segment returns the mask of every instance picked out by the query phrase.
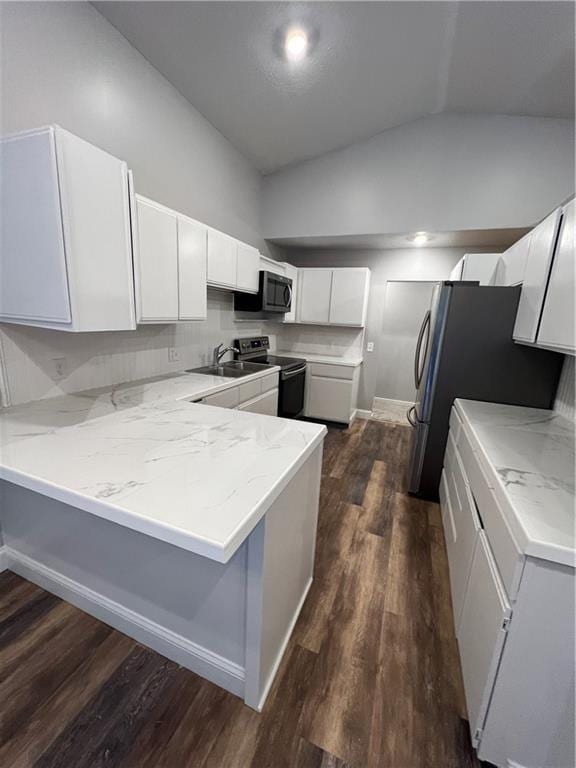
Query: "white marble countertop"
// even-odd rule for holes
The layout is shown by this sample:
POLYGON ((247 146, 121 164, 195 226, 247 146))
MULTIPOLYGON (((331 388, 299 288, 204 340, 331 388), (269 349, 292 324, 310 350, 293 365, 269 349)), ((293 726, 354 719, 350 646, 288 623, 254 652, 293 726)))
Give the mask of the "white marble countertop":
POLYGON ((296 351, 295 350, 285 351, 274 351, 272 354, 280 356, 295 357, 304 359, 309 362, 314 362, 328 364, 339 365, 351 367, 357 367, 363 364, 363 358, 359 356, 347 355, 343 356, 326 354, 320 354, 296 351))
POLYGON ((322 441, 327 429, 321 425, 208 406, 190 401, 275 371, 271 369, 239 379, 225 379, 197 374, 181 374, 45 400, 0 411, 0 477, 99 516, 221 562, 227 561, 250 533, 304 461, 322 441))
POLYGON ((457 399, 455 405, 473 442, 473 449, 483 458, 482 465, 490 473, 494 492, 517 543, 525 554, 569 565, 576 566, 575 454, 575 424, 554 411, 457 399))

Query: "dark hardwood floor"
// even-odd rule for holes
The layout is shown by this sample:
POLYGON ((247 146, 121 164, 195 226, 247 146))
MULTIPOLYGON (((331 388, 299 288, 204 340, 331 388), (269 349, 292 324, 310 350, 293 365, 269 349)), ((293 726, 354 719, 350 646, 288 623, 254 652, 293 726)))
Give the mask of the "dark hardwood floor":
POLYGON ((453 634, 447 564, 438 505, 407 497, 405 481, 409 428, 360 419, 348 430, 330 429, 325 445, 315 580, 264 710, 260 715, 244 706, 243 702, 11 573, 0 574, 0 767, 13 768, 32 766, 68 768, 126 767, 133 768, 469 768, 477 765, 469 742, 456 642, 453 634))

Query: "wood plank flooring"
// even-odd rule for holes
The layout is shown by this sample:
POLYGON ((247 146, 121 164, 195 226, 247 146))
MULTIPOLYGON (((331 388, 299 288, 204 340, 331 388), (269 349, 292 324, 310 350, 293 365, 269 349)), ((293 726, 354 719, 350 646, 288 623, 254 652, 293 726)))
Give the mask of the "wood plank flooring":
POLYGON ((438 505, 415 500, 406 494, 409 427, 359 419, 350 429, 330 429, 325 443, 315 579, 264 710, 260 715, 244 706, 242 701, 9 572, 0 573, 0 766, 7 768, 95 768, 99 766, 130 768, 475 768, 477 764, 469 740, 456 643, 453 632, 446 556, 438 505))

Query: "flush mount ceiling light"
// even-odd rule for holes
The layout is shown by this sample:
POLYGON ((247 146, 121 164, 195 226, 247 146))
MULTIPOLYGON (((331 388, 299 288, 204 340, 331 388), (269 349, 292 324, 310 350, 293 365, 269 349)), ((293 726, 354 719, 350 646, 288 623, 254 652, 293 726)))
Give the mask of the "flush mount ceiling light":
POLYGON ((284 44, 284 48, 286 56, 289 60, 294 62, 302 60, 306 56, 308 49, 308 37, 306 32, 301 28, 292 27, 286 32, 284 44))
POLYGON ((414 245, 418 246, 422 246, 428 242, 430 238, 426 232, 417 232, 416 234, 408 238, 414 245))

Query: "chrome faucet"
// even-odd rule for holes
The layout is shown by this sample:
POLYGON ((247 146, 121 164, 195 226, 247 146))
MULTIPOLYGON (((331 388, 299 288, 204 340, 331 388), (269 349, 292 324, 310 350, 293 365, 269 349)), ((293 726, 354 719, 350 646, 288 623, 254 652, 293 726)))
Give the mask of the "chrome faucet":
POLYGON ((219 365, 221 359, 227 352, 231 351, 236 353, 240 353, 238 349, 232 346, 226 347, 222 349, 224 343, 221 343, 215 347, 213 351, 213 366, 216 367, 219 365))

